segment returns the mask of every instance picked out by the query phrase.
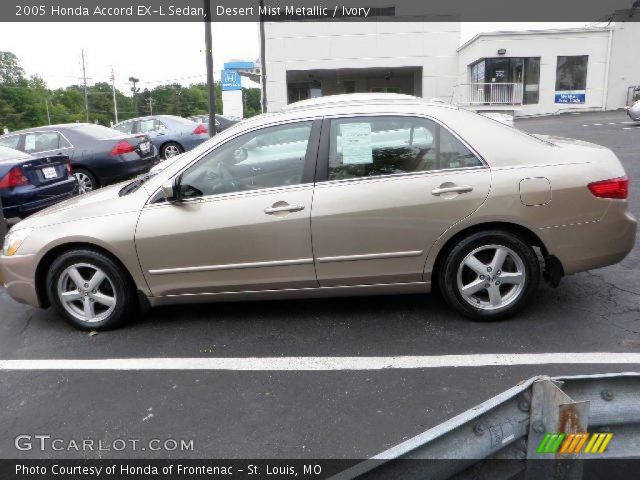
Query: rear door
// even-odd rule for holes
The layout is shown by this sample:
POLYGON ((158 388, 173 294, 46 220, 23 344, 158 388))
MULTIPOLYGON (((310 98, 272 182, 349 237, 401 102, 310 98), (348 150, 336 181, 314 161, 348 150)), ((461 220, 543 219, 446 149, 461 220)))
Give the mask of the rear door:
POLYGON ((441 234, 451 226, 476 211, 487 197, 490 187, 490 170, 473 151, 451 132, 433 120, 427 118, 400 116, 368 116, 326 119, 323 124, 318 174, 314 195, 311 224, 316 270, 320 286, 359 285, 418 282, 422 280, 423 268, 429 248, 441 234))

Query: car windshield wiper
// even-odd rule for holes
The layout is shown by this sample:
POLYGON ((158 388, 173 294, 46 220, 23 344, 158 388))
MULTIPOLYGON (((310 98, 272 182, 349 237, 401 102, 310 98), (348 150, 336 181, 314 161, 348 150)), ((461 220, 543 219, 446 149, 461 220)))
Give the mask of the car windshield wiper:
POLYGON ((119 192, 119 196, 125 196, 134 192, 138 190, 152 175, 146 174, 137 178, 132 182, 123 187, 119 192))

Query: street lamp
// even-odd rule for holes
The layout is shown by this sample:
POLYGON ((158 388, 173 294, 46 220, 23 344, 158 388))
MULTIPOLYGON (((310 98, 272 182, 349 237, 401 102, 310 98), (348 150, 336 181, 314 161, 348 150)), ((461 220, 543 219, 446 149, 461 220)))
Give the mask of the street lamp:
POLYGON ((208 102, 209 112, 209 133, 212 138, 216 134, 215 125, 215 107, 216 95, 214 82, 213 69, 212 40, 211 25, 211 9, 210 0, 204 0, 205 22, 205 48, 207 75, 208 102))

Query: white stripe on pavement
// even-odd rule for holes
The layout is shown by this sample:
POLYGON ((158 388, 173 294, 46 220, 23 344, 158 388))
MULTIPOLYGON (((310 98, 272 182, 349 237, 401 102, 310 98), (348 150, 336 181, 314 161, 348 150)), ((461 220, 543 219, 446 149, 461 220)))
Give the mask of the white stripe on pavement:
POLYGON ((289 357, 207 358, 139 358, 99 359, 49 359, 27 360, 0 360, 0 371, 33 370, 217 370, 242 371, 327 371, 350 370, 412 369, 433 368, 504 366, 556 364, 570 365, 575 364, 640 364, 640 353, 574 352, 576 353, 486 354, 427 356, 355 357, 289 357))

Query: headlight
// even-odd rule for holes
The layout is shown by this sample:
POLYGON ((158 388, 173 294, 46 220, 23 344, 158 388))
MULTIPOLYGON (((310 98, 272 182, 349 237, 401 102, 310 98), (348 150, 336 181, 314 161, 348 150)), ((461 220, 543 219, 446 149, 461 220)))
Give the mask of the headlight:
POLYGON ((10 231, 6 236, 4 242, 3 251, 3 255, 7 256, 11 256, 15 255, 24 241, 32 231, 33 229, 29 228, 19 229, 20 230, 10 231))

